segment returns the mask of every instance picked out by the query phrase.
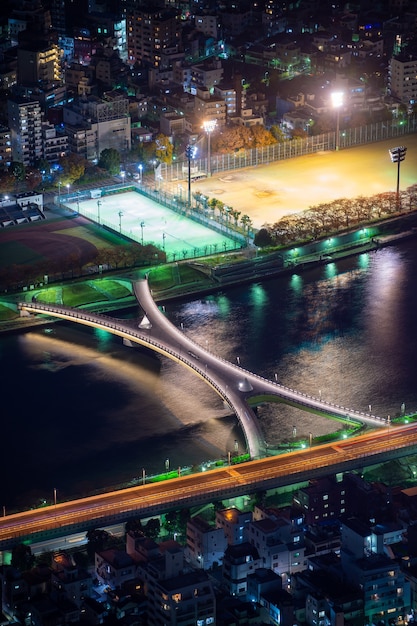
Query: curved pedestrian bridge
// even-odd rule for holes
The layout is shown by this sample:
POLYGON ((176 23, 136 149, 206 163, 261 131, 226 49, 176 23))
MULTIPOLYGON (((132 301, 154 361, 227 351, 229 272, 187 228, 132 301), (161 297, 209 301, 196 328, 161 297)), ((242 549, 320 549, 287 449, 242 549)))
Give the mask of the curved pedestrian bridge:
POLYGON ((18 305, 22 315, 39 314, 47 315, 106 330, 122 338, 125 344, 130 345, 136 343, 147 347, 185 366, 201 378, 216 391, 236 415, 244 433, 249 454, 253 460, 266 455, 266 444, 257 417, 251 407, 266 401, 278 400, 305 410, 317 411, 329 416, 366 422, 379 426, 386 426, 387 421, 383 418, 328 402, 284 386, 255 374, 217 356, 190 339, 170 322, 156 304, 150 291, 147 278, 134 283, 134 293, 143 312, 143 316, 139 324, 131 320, 122 320, 76 308, 32 302, 22 302, 18 305))

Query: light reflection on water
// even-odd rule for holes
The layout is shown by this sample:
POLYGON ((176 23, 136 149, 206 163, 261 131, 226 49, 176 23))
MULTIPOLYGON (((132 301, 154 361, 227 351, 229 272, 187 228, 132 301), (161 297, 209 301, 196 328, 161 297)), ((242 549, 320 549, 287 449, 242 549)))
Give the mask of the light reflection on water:
MULTIPOLYGON (((9 479, 0 486, 0 505, 32 504, 57 488, 61 498, 82 494, 140 477, 144 467, 149 474, 164 470, 166 458, 173 468, 227 455, 237 441, 241 451, 245 442, 235 420, 212 389, 179 365, 138 348, 129 349, 107 332, 58 323, 50 328, 4 338, 0 343, 0 363, 10 406, 4 409, 3 434, 2 475, 9 479)), ((165 304, 168 318, 203 347, 235 363, 238 357, 243 367, 297 389, 361 411, 371 410, 383 416, 397 414, 403 401, 408 411, 417 407, 417 391, 415 384, 417 331, 415 326, 417 253, 412 244, 360 256, 303 273, 241 287, 188 302, 165 304)), ((292 438, 295 427, 298 436, 318 435, 339 428, 338 424, 281 404, 274 404, 259 408, 259 418, 270 446, 292 438)), ((129 314, 140 319, 139 310, 129 314)))

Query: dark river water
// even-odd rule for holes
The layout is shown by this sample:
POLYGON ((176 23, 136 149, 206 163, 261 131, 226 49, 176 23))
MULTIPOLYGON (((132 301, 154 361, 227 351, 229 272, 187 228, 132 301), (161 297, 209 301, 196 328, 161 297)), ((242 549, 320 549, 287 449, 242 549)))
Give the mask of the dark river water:
MULTIPOLYGON (((42 499, 52 502, 54 488, 60 501, 140 479, 144 470, 149 475, 164 471, 167 462, 172 469, 224 457, 229 451, 245 449, 245 442, 236 420, 208 386, 177 364, 138 348, 128 348, 110 334, 69 324, 59 323, 17 335, 0 337, 1 388, 2 392, 0 505, 8 511, 36 506, 42 499)), ((360 410, 368 411, 383 416, 398 414, 403 402, 407 412, 417 408, 417 252, 415 240, 399 245, 331 264, 303 273, 235 288, 201 299, 165 304, 168 318, 203 347, 250 370, 300 390, 360 410)), ((291 439, 295 427, 298 436, 318 435, 338 429, 338 423, 278 404, 260 408, 259 417, 269 446, 291 439)), ((118 315, 141 318, 139 309, 118 315)))

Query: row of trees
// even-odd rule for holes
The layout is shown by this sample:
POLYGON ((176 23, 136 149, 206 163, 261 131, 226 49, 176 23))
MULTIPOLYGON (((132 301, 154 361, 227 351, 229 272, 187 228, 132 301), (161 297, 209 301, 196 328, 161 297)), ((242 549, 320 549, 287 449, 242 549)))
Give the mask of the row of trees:
POLYGON ((135 242, 100 249, 96 249, 87 260, 79 249, 54 260, 45 259, 29 264, 15 264, 0 268, 0 289, 4 291, 18 289, 24 286, 43 283, 45 274, 49 276, 47 281, 52 282, 80 277, 94 273, 98 273, 100 266, 116 269, 121 268, 139 267, 157 262, 158 263, 165 262, 166 258, 165 252, 151 244, 142 246, 135 242))
POLYGON ((195 191, 193 195, 198 209, 204 212, 211 211, 211 217, 217 220, 228 227, 233 226, 235 230, 241 231, 245 234, 249 233, 253 223, 250 217, 246 214, 242 215, 240 211, 233 209, 233 207, 227 205, 217 198, 212 198, 208 199, 205 195, 198 191, 195 191))
POLYGON ((265 224, 255 236, 254 243, 260 247, 291 245, 295 242, 313 240, 360 225, 369 224, 387 217, 413 210, 417 208, 417 185, 413 185, 399 195, 394 192, 381 193, 368 197, 361 196, 353 199, 342 198, 330 202, 312 206, 307 210, 301 213, 285 216, 274 224, 265 224))

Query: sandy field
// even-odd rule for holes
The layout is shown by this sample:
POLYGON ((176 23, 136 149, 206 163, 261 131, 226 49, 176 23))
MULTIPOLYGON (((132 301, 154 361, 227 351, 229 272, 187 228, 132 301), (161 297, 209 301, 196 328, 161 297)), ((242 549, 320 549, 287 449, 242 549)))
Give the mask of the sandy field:
POLYGON ((312 206, 340 198, 351 198, 359 196, 368 196, 389 191, 396 191, 397 179, 397 165, 390 161, 389 149, 404 144, 407 148, 406 160, 400 165, 400 190, 417 183, 417 133, 401 138, 338 151, 329 151, 272 163, 268 165, 221 173, 193 184, 192 191, 199 191, 210 198, 215 197, 252 218, 254 228, 260 228, 265 224, 273 224, 286 215, 305 210, 312 206))

